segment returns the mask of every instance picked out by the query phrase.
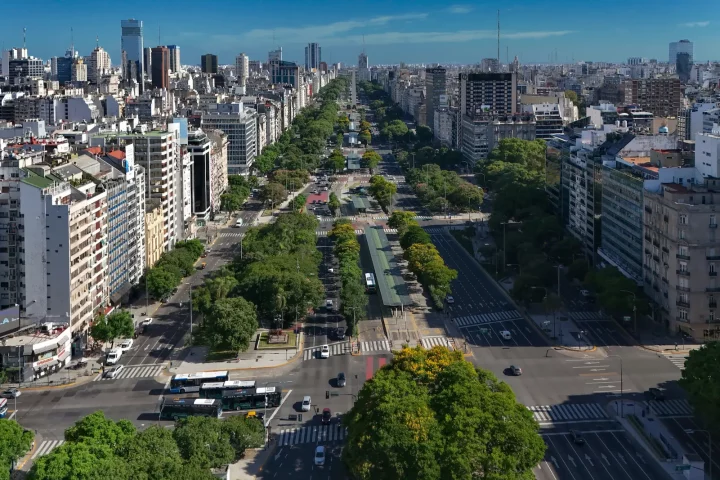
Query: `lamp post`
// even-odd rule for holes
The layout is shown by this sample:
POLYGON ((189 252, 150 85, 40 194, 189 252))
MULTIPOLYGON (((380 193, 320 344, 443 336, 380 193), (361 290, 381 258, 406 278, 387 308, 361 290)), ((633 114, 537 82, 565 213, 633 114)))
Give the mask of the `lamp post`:
POLYGON ((610 357, 615 357, 619 359, 620 363, 620 378, 620 412, 621 418, 624 418, 624 414, 623 395, 623 366, 622 357, 619 355, 608 355, 608 359, 610 357))
MULTIPOLYGON (((264 388, 267 388, 267 386, 272 384, 279 385, 294 383, 291 381, 271 381, 264 384, 264 388)), ((263 422, 265 427, 267 428, 268 426, 266 422, 267 422, 267 393, 266 391, 265 396, 264 415, 263 422)))
POLYGON ((712 480, 712 466, 713 462, 711 453, 712 451, 712 441, 711 432, 707 430, 699 429, 685 429, 685 433, 690 434, 697 432, 703 432, 707 434, 708 438, 708 476, 710 480, 712 480))
POLYGON ((635 335, 638 335, 637 326, 637 306, 636 295, 634 292, 627 290, 620 290, 619 292, 627 293, 633 296, 633 304, 634 324, 634 328, 633 328, 635 335))

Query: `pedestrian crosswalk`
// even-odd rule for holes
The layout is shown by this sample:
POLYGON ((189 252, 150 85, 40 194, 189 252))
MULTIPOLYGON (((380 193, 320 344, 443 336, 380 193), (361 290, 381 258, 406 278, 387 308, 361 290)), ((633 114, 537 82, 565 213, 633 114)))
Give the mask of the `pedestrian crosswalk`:
MULTIPOLYGON (((327 236, 328 236, 330 231, 324 230, 320 230, 316 231, 316 236, 322 237, 327 236)), ((383 229, 384 233, 389 234, 397 234, 397 229, 396 229, 387 228, 383 229)), ((364 230, 362 229, 355 229, 355 233, 356 235, 360 235, 364 234, 364 230)))
POLYGON ((454 348, 452 342, 445 336, 434 336, 422 337, 421 342, 422 346, 427 349, 430 349, 436 346, 440 346, 445 347, 451 350, 455 349, 454 348))
POLYGON ((43 440, 40 444, 31 455, 30 459, 33 460, 49 453, 56 448, 65 443, 65 440, 43 440))
POLYGON ((235 232, 220 232, 222 233, 218 233, 218 237, 219 237, 228 238, 226 237, 235 238, 243 238, 245 235, 245 233, 235 232))
POLYGON ((687 359, 687 355, 666 355, 666 358, 669 360, 676 366, 681 370, 685 370, 685 363, 687 359))
POLYGON ((390 345, 388 340, 380 340, 376 341, 364 341, 360 342, 360 348, 361 352, 390 351, 390 345))
POLYGON ((583 321, 602 320, 604 319, 603 315, 599 312, 595 311, 580 311, 576 312, 568 312, 570 319, 574 321, 583 321))
POLYGON ((556 423, 567 423, 592 420, 604 420, 609 418, 609 416, 598 403, 586 403, 582 404, 578 403, 576 404, 547 405, 541 406, 528 406, 527 408, 532 412, 535 419, 539 424, 556 423))
POLYGON ((443 234, 445 229, 442 227, 428 227, 424 230, 429 234, 434 235, 438 235, 443 234))
MULTIPOLYGON (((431 216, 422 216, 418 215, 414 217, 415 220, 420 221, 428 221, 433 219, 433 217, 431 216)), ((369 218, 373 219, 374 220, 387 220, 390 218, 387 216, 370 216, 369 218)), ((369 217, 364 217, 367 218, 369 217)))
POLYGON ((655 401, 648 402, 651 410, 655 415, 664 417, 683 416, 689 416, 693 415, 693 410, 688 401, 684 399, 675 399, 671 400, 655 401))
POLYGON ((306 443, 317 443, 337 441, 341 441, 345 439, 348 429, 339 423, 329 425, 311 426, 281 430, 277 438, 277 442, 278 446, 287 446, 306 443))
POLYGON ((473 315, 456 318, 455 321, 458 327, 463 328, 467 328, 476 325, 488 323, 507 321, 512 321, 521 319, 522 317, 517 310, 513 310, 509 311, 505 311, 482 314, 473 315))
POLYGON ((138 378, 152 378, 160 375, 165 366, 161 365, 151 365, 149 366, 144 366, 124 367, 117 375, 112 378, 106 378, 101 374, 92 381, 110 381, 119 379, 138 378))
MULTIPOLYGON (((348 354, 351 352, 351 348, 349 342, 342 342, 328 345, 331 356, 348 354)), ((304 349, 303 354, 303 360, 309 360, 315 358, 319 358, 319 353, 322 346, 317 346, 304 349)))

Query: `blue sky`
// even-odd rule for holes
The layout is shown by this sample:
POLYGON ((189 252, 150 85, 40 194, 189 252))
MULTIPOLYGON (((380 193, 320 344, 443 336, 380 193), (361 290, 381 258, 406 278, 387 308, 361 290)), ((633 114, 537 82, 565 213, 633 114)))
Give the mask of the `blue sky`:
POLYGON ((409 1, 277 0, 216 0, 211 2, 178 0, 103 2, 83 0, 26 0, 21 7, 28 15, 3 15, 0 19, 0 43, 6 48, 22 45, 22 28, 27 27, 27 44, 30 54, 44 59, 63 54, 70 44, 70 27, 74 29, 75 47, 85 56, 94 48, 96 35, 116 65, 120 58, 120 20, 126 18, 144 20, 144 46, 157 46, 159 28, 161 44, 180 45, 183 64, 198 64, 201 53, 216 53, 222 63, 232 63, 236 54, 245 52, 253 59, 266 59, 268 51, 275 46, 283 46, 284 59, 304 62, 304 46, 313 40, 321 44, 323 61, 356 64, 365 37, 365 49, 371 64, 394 63, 476 63, 483 57, 497 56, 496 11, 501 11, 501 58, 519 56, 522 63, 547 62, 551 52, 557 51, 559 61, 621 61, 632 55, 667 60, 669 42, 687 38, 694 42, 696 61, 720 59, 720 0, 607 0, 600 2, 557 0, 478 1, 446 4, 424 0, 409 1))

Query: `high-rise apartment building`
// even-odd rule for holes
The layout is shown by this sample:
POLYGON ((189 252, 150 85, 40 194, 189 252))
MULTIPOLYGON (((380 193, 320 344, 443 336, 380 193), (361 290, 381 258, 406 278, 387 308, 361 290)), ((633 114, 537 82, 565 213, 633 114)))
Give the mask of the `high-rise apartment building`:
POLYGON ((227 136, 221 133, 219 137, 221 143, 219 151, 209 135, 201 130, 197 130, 189 134, 188 147, 192 162, 191 171, 191 197, 192 213, 199 218, 208 218, 214 212, 218 211, 220 206, 220 196, 227 186, 227 165, 222 165, 222 149, 224 143, 225 157, 227 159, 227 136))
POLYGON ((440 105, 441 96, 447 95, 446 80, 446 70, 443 68, 426 68, 425 73, 426 101, 426 121, 428 126, 432 129, 434 128, 434 112, 440 105))
POLYGON ((139 20, 130 19, 121 21, 121 51, 125 53, 125 61, 123 65, 123 76, 126 81, 133 79, 138 83, 141 93, 144 89, 143 75, 145 71, 144 64, 143 35, 143 22, 139 20))
POLYGON ((634 79, 625 81, 625 97, 624 99, 626 104, 637 104, 645 111, 649 112, 656 116, 665 117, 676 117, 680 113, 682 96, 681 83, 679 79, 675 78, 656 78, 654 79, 634 79))
POLYGON ((478 113, 488 113, 502 115, 511 115, 517 112, 517 75, 513 73, 462 73, 460 77, 460 103, 461 115, 466 115, 478 113))
POLYGON ((72 66, 71 79, 72 82, 88 82, 88 67, 83 58, 76 58, 72 66))
POLYGON ((169 51, 170 59, 169 64, 171 73, 177 73, 181 68, 180 47, 176 45, 168 45, 167 47, 169 51))
POLYGON ((102 48, 98 46, 91 53, 87 58, 86 65, 87 63, 87 75, 88 79, 91 83, 98 84, 102 76, 110 72, 111 63, 109 53, 102 48))
POLYGON ((677 53, 676 62, 676 72, 681 82, 686 83, 690 80, 691 72, 693 65, 692 55, 688 53, 684 52, 677 53))
POLYGON ((680 53, 687 53, 690 57, 690 61, 693 61, 693 43, 686 39, 675 42, 671 42, 669 45, 669 62, 671 65, 675 65, 677 60, 677 55, 680 53))
POLYGON ((203 113, 201 122, 203 130, 207 131, 217 129, 222 131, 228 136, 227 169, 227 175, 238 174, 247 175, 255 159, 256 154, 257 132, 256 120, 257 114, 254 110, 245 108, 241 102, 226 104, 216 104, 216 108, 209 112, 203 113))
POLYGON ((305 67, 306 71, 310 71, 314 69, 319 71, 319 65, 321 61, 321 48, 318 43, 309 43, 305 48, 305 67))
POLYGON ((170 50, 164 46, 160 46, 152 48, 151 62, 152 68, 152 86, 155 88, 168 89, 169 85, 170 57, 170 50))
POLYGON ((238 84, 242 86, 246 86, 248 77, 250 73, 249 58, 245 53, 240 53, 236 58, 235 67, 236 65, 236 76, 238 80, 238 84))
POLYGON ((363 51, 358 57, 358 71, 357 76, 359 81, 371 81, 371 76, 369 68, 369 60, 367 55, 363 51))
POLYGON ((363 52, 358 56, 358 68, 361 69, 365 68, 365 69, 369 68, 369 60, 367 55, 363 52))
POLYGON ((272 62, 274 60, 278 61, 282 61, 282 47, 278 47, 278 49, 270 51, 268 55, 268 62, 272 62))
POLYGON ((209 53, 201 56, 201 69, 202 73, 211 74, 218 74, 218 59, 216 55, 210 54, 209 53))

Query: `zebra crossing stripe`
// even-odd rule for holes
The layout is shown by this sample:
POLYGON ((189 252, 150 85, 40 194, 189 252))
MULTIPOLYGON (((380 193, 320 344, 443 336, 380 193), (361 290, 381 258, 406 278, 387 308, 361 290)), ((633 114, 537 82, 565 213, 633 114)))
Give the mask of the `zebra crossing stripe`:
POLYGON ((689 416, 693 414, 692 408, 687 400, 683 399, 672 399, 674 400, 656 401, 650 402, 651 409, 657 416, 689 416))
POLYGON ((588 404, 568 404, 556 405, 528 406, 527 408, 533 413, 533 417, 540 423, 556 423, 560 422, 565 423, 569 423, 581 421, 602 420, 606 420, 609 418, 607 413, 596 403, 588 404))
POLYGON ((64 440, 46 440, 41 442, 40 446, 35 451, 30 458, 32 461, 36 458, 47 454, 64 443, 64 440))
POLYGON ((298 444, 308 443, 331 442, 344 440, 346 435, 346 429, 339 422, 331 425, 313 426, 285 429, 280 431, 278 443, 281 446, 288 446, 298 444))
POLYGON ((112 378, 108 378, 101 375, 92 381, 108 381, 133 378, 151 378, 159 375, 164 367, 161 365, 157 365, 153 366, 148 366, 126 367, 116 376, 112 378))
POLYGON ((484 314, 472 315, 458 318, 455 320, 458 326, 463 327, 467 327, 475 325, 493 322, 510 321, 519 320, 522 318, 517 310, 512 310, 510 311, 493 312, 484 314))

